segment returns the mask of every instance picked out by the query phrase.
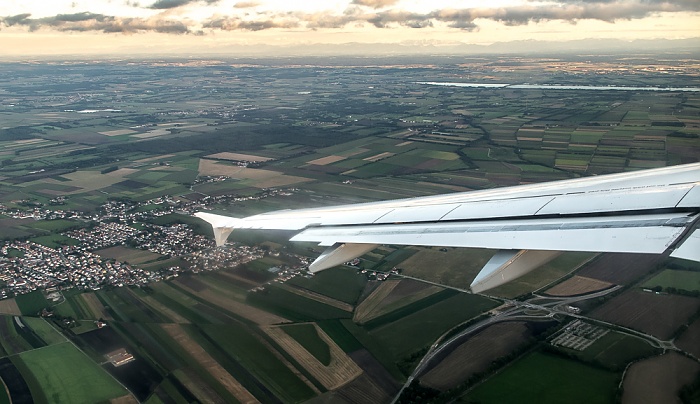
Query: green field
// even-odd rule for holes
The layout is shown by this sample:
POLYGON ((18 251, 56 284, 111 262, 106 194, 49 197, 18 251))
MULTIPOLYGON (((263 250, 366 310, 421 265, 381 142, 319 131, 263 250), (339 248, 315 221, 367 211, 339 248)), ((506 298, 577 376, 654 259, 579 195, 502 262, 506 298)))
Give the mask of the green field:
POLYGON ((359 273, 354 269, 338 267, 316 273, 312 278, 299 277, 295 277, 289 280, 288 283, 328 296, 347 303, 354 304, 356 303, 367 281, 365 276, 359 273))
POLYGON ((43 245, 50 248, 59 248, 66 245, 72 246, 80 244, 78 240, 65 236, 58 234, 53 234, 51 235, 41 236, 30 239, 30 241, 43 245))
POLYGON ((280 361, 279 357, 272 353, 260 337, 252 333, 250 329, 232 324, 220 326, 216 325, 210 325, 200 326, 203 332, 217 347, 243 366, 260 380, 285 402, 296 402, 305 400, 314 396, 313 391, 304 383, 287 367, 280 361))
POLYGON ((303 324, 296 324, 282 327, 282 330, 293 338, 323 364, 327 366, 330 364, 331 359, 329 347, 326 342, 322 340, 313 324, 305 323, 303 324))
POLYGON ((660 349, 654 348, 645 341, 638 338, 612 331, 599 339, 590 346, 581 352, 575 354, 585 361, 600 364, 612 370, 622 370, 629 363, 634 360, 651 356, 655 354, 660 353, 660 349))
POLYGON ((278 315, 296 321, 313 321, 337 318, 350 318, 352 314, 345 311, 301 296, 278 287, 270 285, 263 291, 251 293, 248 296, 247 302, 278 315))
POLYGON ((595 256, 594 253, 565 252, 554 259, 531 272, 515 280, 490 290, 486 293, 490 295, 508 298, 513 298, 539 289, 559 279, 563 276, 569 273, 595 256))
POLYGON ((462 397, 460 402, 485 404, 494 403, 519 403, 558 404, 563 402, 574 404, 614 403, 619 377, 616 373, 596 368, 548 354, 534 352, 521 359, 462 397))
POLYGON ((689 291, 700 291, 700 272, 694 271, 677 270, 667 269, 647 281, 643 285, 644 288, 652 288, 660 285, 663 289, 670 288, 681 289, 689 291))
POLYGON ((36 402, 75 402, 97 402, 122 396, 129 393, 118 382, 69 342, 62 343, 22 353, 16 360, 24 364, 24 369, 20 368, 23 373, 28 370, 37 384, 30 384, 30 389, 36 402))
POLYGON ((453 327, 478 315, 499 305, 496 301, 481 296, 463 293, 459 293, 420 310, 410 313, 395 321, 372 330, 370 334, 383 344, 387 346, 390 353, 398 360, 432 344, 440 336, 453 327))
POLYGON ((41 291, 37 290, 29 293, 17 296, 15 299, 23 315, 36 315, 41 312, 43 308, 47 308, 51 305, 46 299, 41 291))
POLYGON ((84 223, 78 221, 63 219, 58 219, 54 220, 41 220, 37 221, 28 227, 45 230, 55 233, 57 233, 76 228, 84 227, 84 223))
POLYGON ((48 345, 52 345, 65 342, 66 338, 62 335, 50 324, 44 318, 30 317, 23 317, 22 320, 24 324, 30 327, 32 331, 48 345))
POLYGON ((318 324, 327 335, 345 352, 349 353, 363 348, 363 346, 343 324, 343 320, 332 319, 334 320, 327 320, 319 322, 318 324))
POLYGON ((31 341, 23 337, 29 334, 26 332, 19 332, 15 322, 15 316, 0 316, 0 342, 2 349, 7 355, 11 355, 30 350, 33 348, 42 346, 41 341, 38 341, 30 337, 31 341))

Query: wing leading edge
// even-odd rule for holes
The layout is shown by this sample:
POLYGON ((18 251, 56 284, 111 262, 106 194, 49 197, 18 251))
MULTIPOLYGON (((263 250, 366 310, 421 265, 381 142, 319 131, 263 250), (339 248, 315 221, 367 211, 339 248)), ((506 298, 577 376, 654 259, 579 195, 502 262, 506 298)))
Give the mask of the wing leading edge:
POLYGON ((550 252, 571 251, 650 253, 659 254, 671 249, 673 256, 700 261, 697 252, 698 232, 689 235, 700 214, 700 163, 649 170, 470 192, 369 203, 320 208, 279 211, 238 219, 202 212, 194 214, 213 225, 217 245, 222 245, 234 228, 292 230, 298 231, 291 241, 310 241, 329 247, 309 268, 314 272, 331 267, 365 253, 380 244, 491 248, 502 250, 489 261, 472 285, 472 291, 479 292, 497 286, 525 273, 554 257, 550 252))

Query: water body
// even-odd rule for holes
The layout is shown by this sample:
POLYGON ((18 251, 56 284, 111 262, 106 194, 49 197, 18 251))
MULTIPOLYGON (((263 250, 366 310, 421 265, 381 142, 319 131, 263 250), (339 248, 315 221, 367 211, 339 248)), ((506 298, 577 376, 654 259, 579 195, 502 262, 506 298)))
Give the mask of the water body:
POLYGON ((610 86, 565 85, 551 84, 519 84, 497 83, 471 83, 449 82, 417 82, 417 84, 454 87, 483 88, 498 88, 521 89, 539 89, 562 90, 584 90, 607 91, 613 90, 616 91, 672 91, 695 92, 700 92, 700 87, 656 87, 610 86))

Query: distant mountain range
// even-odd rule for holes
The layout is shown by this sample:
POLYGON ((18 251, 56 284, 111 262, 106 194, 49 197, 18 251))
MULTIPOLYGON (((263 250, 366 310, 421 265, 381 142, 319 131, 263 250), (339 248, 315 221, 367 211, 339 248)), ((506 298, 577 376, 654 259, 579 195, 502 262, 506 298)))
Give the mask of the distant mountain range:
POLYGON ((407 42, 396 44, 380 43, 310 44, 287 46, 258 45, 236 46, 221 48, 213 48, 204 52, 208 54, 218 54, 229 53, 239 55, 268 55, 291 56, 316 55, 320 56, 335 55, 377 56, 382 55, 428 55, 432 54, 449 55, 507 54, 540 54, 567 53, 585 54, 589 52, 597 54, 604 53, 657 53, 671 52, 700 53, 700 37, 695 38, 674 40, 662 39, 629 41, 616 39, 587 39, 561 42, 529 40, 495 43, 488 45, 479 45, 459 43, 444 44, 432 42, 407 42))

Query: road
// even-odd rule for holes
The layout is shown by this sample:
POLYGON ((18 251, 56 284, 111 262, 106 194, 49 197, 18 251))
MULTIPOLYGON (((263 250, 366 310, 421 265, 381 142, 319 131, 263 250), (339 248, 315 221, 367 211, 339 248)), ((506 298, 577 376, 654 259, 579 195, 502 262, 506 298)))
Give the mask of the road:
MULTIPOLYGON (((487 296, 511 306, 513 306, 495 315, 470 326, 443 342, 442 340, 451 330, 441 336, 429 349, 394 398, 392 404, 396 402, 403 392, 426 368, 432 359, 465 336, 498 322, 520 320, 541 320, 559 315, 583 320, 643 339, 652 346, 666 350, 672 350, 681 351, 670 341, 665 341, 645 333, 615 324, 571 312, 567 307, 581 301, 605 296, 622 288, 619 284, 611 288, 579 296, 555 297, 536 295, 526 301, 520 301, 487 296), (540 311, 544 314, 527 314, 526 311, 540 311)), ((412 279, 426 283, 467 293, 472 293, 467 290, 443 285, 408 276, 398 275, 404 278, 412 279)))

